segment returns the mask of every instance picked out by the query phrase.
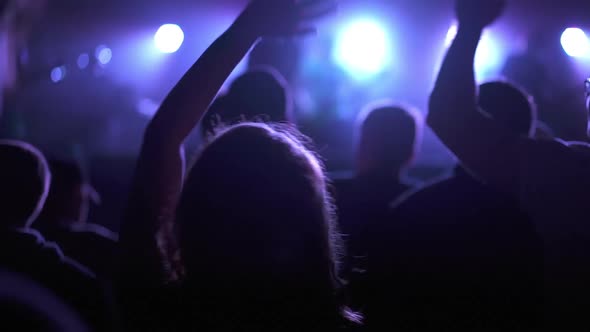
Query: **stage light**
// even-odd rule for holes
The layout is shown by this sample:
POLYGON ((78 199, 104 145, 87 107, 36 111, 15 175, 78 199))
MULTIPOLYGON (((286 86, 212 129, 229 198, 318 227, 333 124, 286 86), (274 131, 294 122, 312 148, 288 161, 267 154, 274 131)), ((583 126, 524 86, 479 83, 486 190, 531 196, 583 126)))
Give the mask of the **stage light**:
POLYGON ((562 33, 561 38, 561 44, 565 52, 571 57, 586 57, 590 56, 590 42, 587 36, 584 31, 578 28, 568 28, 562 33))
POLYGON ((104 45, 99 45, 96 50, 96 54, 95 54, 97 59, 100 64, 105 65, 109 63, 111 61, 112 57, 112 50, 106 46, 104 45))
POLYGON ((371 19, 360 19, 349 24, 342 29, 337 37, 333 51, 333 60, 342 68, 355 78, 360 79, 365 79, 376 75, 387 69, 391 61, 391 53, 390 38, 385 28, 375 20, 371 19))
POLYGON ((80 54, 77 60, 77 64, 80 69, 82 69, 86 68, 89 64, 90 57, 89 56, 87 53, 82 53, 84 54, 80 54))
POLYGON ((178 25, 174 24, 164 24, 159 28, 154 36, 154 42, 156 47, 160 52, 165 53, 173 53, 177 51, 181 46, 184 40, 184 34, 182 29, 178 25))
POLYGON ((66 72, 66 71, 65 67, 61 66, 60 67, 56 67, 51 70, 50 77, 52 81, 52 82, 57 83, 61 81, 65 78, 66 72))
POLYGON ((477 74, 481 73, 484 74, 501 65, 502 61, 499 48, 500 48, 499 44, 494 40, 492 36, 484 32, 480 41, 475 57, 475 70, 477 74))
MULTIPOLYGON (((502 57, 501 46, 496 39, 496 38, 488 29, 482 34, 475 56, 474 63, 477 78, 480 80, 488 76, 502 65, 502 57)), ((458 32, 458 28, 457 24, 453 24, 448 30, 446 36, 444 45, 447 50, 449 48, 454 40, 458 32)))

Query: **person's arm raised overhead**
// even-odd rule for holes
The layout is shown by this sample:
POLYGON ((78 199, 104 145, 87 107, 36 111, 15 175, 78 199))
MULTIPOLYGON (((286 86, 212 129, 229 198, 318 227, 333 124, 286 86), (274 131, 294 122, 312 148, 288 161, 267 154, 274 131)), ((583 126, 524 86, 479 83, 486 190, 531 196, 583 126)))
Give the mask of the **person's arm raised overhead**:
POLYGON ((521 140, 519 136, 505 129, 479 109, 477 101, 477 88, 474 75, 474 58, 484 28, 494 22, 502 14, 506 0, 456 0, 456 11, 459 24, 457 35, 446 55, 429 102, 428 124, 442 141, 460 160, 468 168, 483 180, 504 190, 514 192, 515 188, 515 179, 518 169, 518 151, 521 140))
POLYGON ((322 0, 253 0, 235 21, 228 30, 217 39, 185 74, 165 99, 160 108, 146 129, 140 155, 134 177, 127 213, 123 221, 121 232, 121 244, 127 256, 123 258, 127 270, 133 270, 137 273, 162 273, 155 238, 156 233, 163 223, 173 217, 175 207, 182 188, 184 171, 183 142, 196 125, 232 71, 260 37, 278 37, 304 34, 314 31, 313 26, 307 25, 309 21, 325 14, 333 9, 333 2, 322 0))

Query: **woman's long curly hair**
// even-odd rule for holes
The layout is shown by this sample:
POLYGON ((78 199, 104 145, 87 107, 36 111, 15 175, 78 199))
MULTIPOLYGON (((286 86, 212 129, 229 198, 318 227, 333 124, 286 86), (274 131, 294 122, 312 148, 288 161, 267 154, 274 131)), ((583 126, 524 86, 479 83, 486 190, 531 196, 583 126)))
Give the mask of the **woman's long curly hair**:
POLYGON ((342 283, 338 276, 340 237, 336 223, 332 200, 326 188, 326 179, 322 163, 307 147, 309 140, 290 126, 248 122, 220 129, 198 156, 188 173, 176 212, 176 232, 185 273, 184 281, 206 309, 199 307, 200 312, 207 311, 210 319, 217 305, 227 308, 228 302, 240 307, 238 311, 247 313, 240 319, 257 320, 253 312, 262 310, 283 322, 306 321, 312 320, 320 326, 336 317, 355 318, 344 310, 337 295, 342 283))

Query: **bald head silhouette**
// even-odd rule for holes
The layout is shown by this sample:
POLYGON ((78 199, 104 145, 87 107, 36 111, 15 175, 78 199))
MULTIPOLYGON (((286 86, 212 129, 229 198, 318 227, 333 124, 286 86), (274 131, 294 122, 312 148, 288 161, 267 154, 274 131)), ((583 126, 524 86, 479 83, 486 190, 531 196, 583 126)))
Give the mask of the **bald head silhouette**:
POLYGON ((420 132, 420 123, 417 115, 411 108, 389 104, 368 106, 365 111, 361 112, 357 121, 358 131, 357 162, 357 174, 384 174, 397 175, 401 170, 409 165, 414 157, 420 132))
POLYGON ((42 209, 48 194, 51 176, 47 163, 42 153, 30 144, 24 142, 12 140, 0 140, 0 227, 13 227, 18 228, 29 227, 38 216, 42 209))
POLYGON ((482 84, 479 88, 479 98, 478 102, 481 109, 488 114, 495 120, 516 133, 522 135, 530 136, 534 134, 537 115, 535 106, 531 96, 530 96, 523 90, 510 82, 502 81, 494 81, 482 84))
POLYGON ((265 66, 260 66, 246 72, 233 81, 228 92, 224 95, 219 96, 210 107, 201 124, 203 135, 208 136, 213 135, 216 127, 220 124, 233 124, 245 120, 260 120, 272 122, 293 122, 292 109, 292 101, 286 80, 278 71, 271 67, 265 66))

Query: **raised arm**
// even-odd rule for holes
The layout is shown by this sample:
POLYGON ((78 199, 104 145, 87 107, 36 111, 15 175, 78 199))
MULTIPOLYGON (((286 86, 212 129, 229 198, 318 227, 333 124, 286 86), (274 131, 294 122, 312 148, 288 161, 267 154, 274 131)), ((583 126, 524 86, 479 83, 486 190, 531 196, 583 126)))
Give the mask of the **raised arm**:
POLYGON ((311 32, 312 28, 303 24, 308 20, 323 14, 331 8, 325 1, 317 0, 304 1, 290 0, 253 0, 227 31, 215 41, 186 73, 169 94, 146 129, 143 143, 133 181, 131 194, 126 215, 123 221, 121 232, 121 245, 123 249, 125 270, 143 274, 143 278, 163 277, 159 252, 154 236, 163 223, 173 217, 175 207, 182 188, 184 169, 183 142, 199 121, 229 75, 258 39, 265 36, 283 36, 311 32))
POLYGON ((477 103, 477 90, 474 74, 474 61, 476 50, 484 28, 497 19, 503 11, 505 0, 457 0, 456 9, 459 22, 458 32, 445 58, 429 102, 428 124, 447 147, 456 155, 465 166, 485 181, 506 191, 514 192, 516 185, 515 181, 518 169, 518 151, 522 141, 520 137, 507 130, 479 110, 477 103))

